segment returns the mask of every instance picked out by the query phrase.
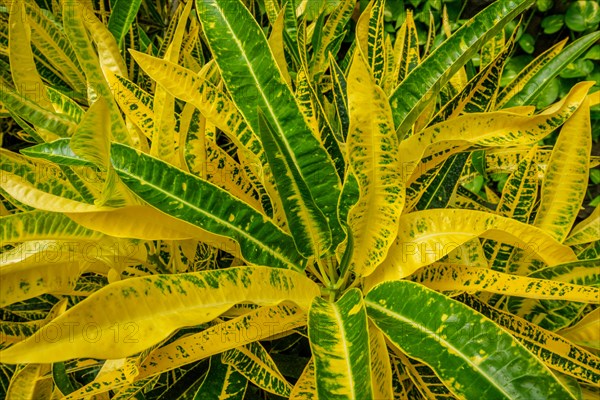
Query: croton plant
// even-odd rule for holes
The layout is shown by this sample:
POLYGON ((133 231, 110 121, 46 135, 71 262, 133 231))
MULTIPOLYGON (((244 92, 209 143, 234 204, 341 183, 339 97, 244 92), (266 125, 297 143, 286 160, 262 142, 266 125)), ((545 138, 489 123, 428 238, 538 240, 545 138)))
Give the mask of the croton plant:
POLYGON ((497 0, 452 34, 446 21, 447 40, 435 48, 430 41, 421 46, 410 10, 394 41, 384 29, 384 0, 372 0, 359 15, 355 0, 327 1, 320 7, 305 1, 200 0, 166 4, 175 7, 167 29, 152 35, 140 28, 135 15, 152 2, 115 0, 111 2, 4 0, 0 12, 1 107, 4 145, 1 151, 0 396, 12 399, 359 399, 597 399, 600 392, 600 291, 600 210, 578 219, 593 166, 590 110, 600 102, 594 82, 576 83, 562 100, 540 111, 531 105, 553 77, 600 39, 597 31, 568 44, 562 41, 539 56, 501 90, 500 77, 515 37, 505 37, 503 27, 532 6, 533 0, 497 0), (505 173, 505 186, 473 188, 473 178, 505 173), (550 133, 558 136, 552 149, 537 144, 550 133), (464 67, 477 54, 481 60, 477 69, 464 67))

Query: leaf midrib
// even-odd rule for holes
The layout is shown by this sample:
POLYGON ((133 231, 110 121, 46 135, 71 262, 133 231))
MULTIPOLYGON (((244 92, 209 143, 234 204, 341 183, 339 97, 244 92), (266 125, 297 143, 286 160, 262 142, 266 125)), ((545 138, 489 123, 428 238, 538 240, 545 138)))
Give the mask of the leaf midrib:
MULTIPOLYGON (((474 363, 467 357, 465 357, 461 351, 450 343, 441 335, 437 335, 437 340, 450 350, 448 353, 454 352, 459 357, 462 359, 489 382, 501 393, 508 399, 512 397, 504 391, 502 387, 498 386, 495 381, 491 379, 487 373, 474 363)), ((431 337, 436 337, 435 333, 425 326, 422 325, 399 314, 365 298, 365 304, 392 318, 401 320, 406 323, 431 337)), ((396 342, 382 329, 383 334, 394 343, 396 342)))

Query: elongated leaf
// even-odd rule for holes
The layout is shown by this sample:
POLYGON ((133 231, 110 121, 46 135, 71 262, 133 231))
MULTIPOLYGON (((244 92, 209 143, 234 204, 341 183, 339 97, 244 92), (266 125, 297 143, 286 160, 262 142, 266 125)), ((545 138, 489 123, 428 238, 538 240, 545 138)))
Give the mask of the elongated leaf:
POLYGON ((580 345, 596 349, 600 349, 600 309, 596 309, 589 313, 573 326, 563 329, 558 332, 561 336, 571 341, 580 345))
POLYGON ((592 83, 583 82, 574 86, 566 97, 562 100, 538 115, 532 117, 514 113, 501 112, 487 113, 479 113, 461 116, 432 126, 402 141, 400 147, 404 163, 417 163, 425 154, 434 154, 438 150, 445 150, 446 157, 453 153, 448 151, 448 141, 454 141, 458 144, 466 142, 483 146, 503 146, 532 144, 549 134, 568 120, 583 102, 592 83), (425 149, 429 146, 433 146, 427 151, 425 149))
POLYGON ((318 48, 314 49, 313 68, 313 75, 318 75, 326 69, 326 64, 330 54, 336 55, 340 47, 345 29, 349 21, 355 6, 355 2, 351 0, 344 0, 339 2, 336 8, 332 11, 323 27, 318 48))
POLYGON ((570 394, 556 379, 546 367, 511 336, 488 319, 464 305, 415 283, 406 281, 384 282, 367 293, 365 300, 368 315, 393 344, 409 356, 423 361, 431 367, 439 378, 456 394, 468 398, 525 399, 538 397, 571 399, 570 394))
POLYGON ((383 17, 384 11, 384 2, 381 0, 372 0, 362 13, 357 24, 356 31, 356 40, 362 53, 364 54, 366 63, 376 84, 380 85, 385 71, 385 55, 384 32, 384 21, 383 17))
POLYGON ((310 190, 295 162, 293 154, 280 137, 276 134, 268 121, 260 113, 261 125, 261 136, 263 144, 284 208, 291 233, 299 253, 306 257, 313 255, 320 257, 328 253, 332 243, 332 237, 326 217, 318 207, 311 195, 310 190))
POLYGON ((317 400, 317 393, 315 377, 315 373, 314 362, 312 358, 307 364, 292 391, 289 398, 291 400, 317 400))
POLYGON ((268 353, 259 342, 255 342, 224 352, 221 357, 221 361, 226 364, 231 365, 247 379, 262 389, 280 396, 289 396, 292 387, 281 374, 276 365, 268 353))
POLYGON ((239 0, 197 0, 198 13, 209 45, 221 70, 223 79, 237 106, 254 132, 260 132, 258 109, 262 109, 266 117, 285 147, 289 149, 302 178, 306 183, 317 206, 328 219, 330 229, 335 232, 341 230, 335 213, 341 185, 332 161, 323 147, 310 131, 289 88, 285 83, 270 51, 264 34, 250 13, 239 0))
POLYGON ((416 198, 412 201, 419 201, 413 206, 418 210, 441 208, 445 208, 454 192, 465 163, 469 157, 469 153, 465 152, 452 156, 445 161, 443 165, 428 177, 426 186, 420 188, 420 193, 412 195, 416 198))
POLYGON ((452 393, 437 376, 433 370, 428 366, 414 359, 408 357, 400 351, 395 351, 396 354, 401 364, 414 384, 415 390, 416 391, 420 392, 425 399, 446 400, 453 400, 457 398, 452 393))
MULTIPOLYGON (((509 297, 506 306, 511 312, 537 324, 543 328, 554 331, 570 325, 584 310, 586 304, 571 302, 564 300, 524 299, 517 297, 509 297)), ((528 275, 530 278, 545 279, 579 285, 584 285, 589 288, 598 290, 600 286, 600 259, 592 259, 573 262, 540 269, 528 275)))
POLYGON ((395 90, 390 97, 390 101, 395 125, 401 137, 409 130, 431 98, 436 87, 443 87, 449 80, 479 49, 480 45, 486 42, 498 33, 504 25, 532 4, 533 0, 516 1, 510 0, 501 0, 495 2, 459 29, 442 45, 435 49, 395 90))
POLYGON ((408 74, 420 63, 418 36, 417 35, 417 30, 414 22, 412 10, 406 10, 406 18, 399 30, 394 47, 394 54, 396 59, 396 63, 393 77, 394 87, 403 81, 408 74))
POLYGON ((318 286, 307 278, 296 272, 265 267, 238 267, 233 268, 175 275, 156 275, 118 281, 96 292, 53 321, 60 326, 73 326, 73 331, 63 330, 60 336, 49 336, 45 327, 28 339, 0 352, 3 362, 9 363, 54 362, 77 357, 120 358, 139 352, 163 340, 178 328, 200 324, 210 321, 237 303, 250 301, 260 305, 274 305, 286 300, 295 301, 302 309, 307 310, 312 299, 320 293, 318 286), (89 346, 88 335, 97 335, 92 337, 98 339, 93 346, 89 346), (128 303, 130 311, 126 313, 120 312, 124 303, 128 303), (116 325, 119 329, 117 338, 113 330, 116 325), (155 318, 160 318, 161 324, 155 324, 155 318), (94 326, 93 331, 88 333, 90 324, 94 326))
POLYGON ((86 81, 83 73, 75 55, 74 50, 60 26, 54 21, 49 18, 35 2, 27 1, 25 2, 29 25, 32 27, 32 41, 36 48, 40 50, 52 65, 59 73, 60 77, 74 89, 78 95, 84 94, 86 90, 86 81))
POLYGON ((469 81, 467 85, 450 101, 440 110, 430 123, 430 125, 455 117, 463 113, 484 112, 494 108, 494 103, 498 89, 500 85, 500 80, 504 65, 513 48, 514 38, 511 38, 508 44, 500 54, 492 60, 490 64, 469 81))
POLYGON ((347 136, 349 125, 347 90, 347 84, 345 76, 333 57, 330 57, 330 72, 332 79, 334 104, 336 105, 335 110, 338 119, 341 132, 342 141, 345 141, 347 136))
MULTIPOLYGON (((103 74, 100 62, 87 33, 84 22, 94 25, 93 20, 98 22, 93 12, 84 18, 84 10, 90 12, 88 3, 77 0, 80 2, 63 4, 63 15, 65 28, 65 32, 72 45, 78 60, 86 76, 88 83, 93 86, 93 96, 100 96, 106 100, 110 115, 111 127, 111 132, 114 139, 120 143, 131 144, 132 142, 121 116, 117 106, 112 97, 112 94, 103 74)), ((99 46, 99 50, 101 54, 112 51, 110 49, 105 50, 103 46, 99 46)), ((104 41, 95 40, 97 46, 104 41)), ((100 38, 105 38, 101 34, 100 38)), ((124 69, 121 65, 120 69, 124 69)), ((92 96, 92 100, 96 99, 92 96)))
POLYGON ((397 233, 397 222, 404 205, 404 186, 402 181, 400 155, 398 151, 398 141, 393 128, 390 109, 384 92, 375 83, 369 75, 368 69, 360 51, 356 51, 348 80, 349 94, 349 105, 350 125, 348 139, 348 154, 350 165, 358 183, 360 194, 358 202, 349 212, 348 221, 353 237, 353 252, 350 269, 362 276, 368 276, 385 257, 397 233))
POLYGON ((385 338, 381 331, 377 329, 374 325, 369 324, 369 347, 371 362, 371 378, 373 389, 373 399, 393 399, 392 378, 392 373, 389 354, 385 338))
POLYGON ((140 367, 139 379, 168 371, 219 353, 228 350, 259 340, 263 340, 299 327, 306 324, 306 314, 297 307, 289 304, 282 304, 277 306, 263 307, 228 321, 217 324, 199 333, 190 335, 174 341, 165 346, 155 350, 146 358, 140 367))
POLYGON ((440 259, 461 244, 481 235, 519 245, 538 254, 547 264, 554 265, 575 260, 575 256, 571 249, 562 245, 538 228, 507 218, 479 211, 446 209, 444 210, 426 210, 403 215, 400 220, 400 227, 398 233, 398 237, 392 246, 385 261, 382 265, 383 269, 397 270, 401 277, 408 276, 419 268, 440 259))
POLYGON ((40 211, 31 211, 15 214, 0 218, 1 223, 0 234, 0 241, 4 244, 15 242, 46 239, 63 240, 92 240, 102 238, 102 234, 83 227, 74 222, 61 213, 56 213, 40 211))
POLYGON ((198 389, 194 398, 210 398, 226 400, 243 400, 247 385, 247 379, 231 365, 222 363, 219 356, 211 357, 210 367, 202 384, 198 389))
POLYGON ((368 352, 364 351, 369 345, 366 314, 361 294, 358 289, 352 289, 347 292, 335 303, 328 302, 318 297, 314 299, 309 312, 308 320, 309 336, 314 359, 317 391, 320 399, 364 399, 373 397, 370 369, 370 356, 368 352))
POLYGON ((597 288, 552 281, 506 274, 486 268, 482 268, 448 265, 435 265, 421 269, 411 276, 410 279, 438 291, 464 290, 470 292, 483 291, 537 299, 560 300, 576 302, 587 302, 595 304, 600 303, 600 290, 597 288))
POLYGON ((597 383, 600 378, 600 358, 574 345, 557 334, 541 329, 537 325, 503 311, 495 309, 478 300, 471 296, 461 295, 457 300, 461 301, 478 312, 491 319, 509 332, 527 348, 547 365, 552 368, 566 374, 593 384, 597 383))
POLYGON ((18 263, 3 267, 0 271, 0 278, 2 282, 3 291, 0 300, 0 306, 4 307, 10 304, 36 297, 46 293, 58 292, 74 288, 81 271, 79 262, 73 260, 61 262, 57 262, 53 255, 46 253, 42 253, 42 257, 39 258, 36 263, 28 263, 25 265, 18 263))
POLYGON ((600 207, 597 206, 589 217, 577 224, 563 243, 571 246, 580 244, 589 243, 600 239, 600 207))
POLYGON ((25 399, 48 398, 52 397, 52 381, 43 378, 50 370, 50 366, 46 364, 29 364, 16 371, 14 375, 11 377, 10 384, 6 394, 7 398, 16 399, 25 399))
POLYGON ((133 57, 143 70, 174 96, 192 104, 212 123, 228 135, 228 136, 239 148, 246 149, 257 156, 260 161, 259 166, 266 162, 266 157, 262 151, 262 146, 258 137, 248 126, 237 108, 228 95, 218 89, 207 80, 197 76, 192 71, 165 60, 161 60, 141 53, 130 51, 133 57))
POLYGON ((512 97, 518 93, 525 84, 549 62, 561 52, 565 45, 568 39, 564 39, 539 55, 517 74, 517 75, 498 95, 496 102, 496 108, 502 108, 512 97))
POLYGON ((71 136, 75 129, 76 122, 67 116, 54 113, 43 108, 34 101, 19 94, 6 85, 0 86, 0 101, 8 110, 32 124, 37 128, 48 132, 40 136, 46 141, 50 141, 62 137, 71 136))
POLYGON ((108 24, 108 28, 114 36, 119 46, 121 46, 126 35, 130 29, 135 19, 138 10, 142 2, 141 0, 135 0, 131 1, 125 0, 116 0, 112 6, 108 24))
POLYGON ((45 86, 36 68, 30 42, 31 38, 31 29, 26 14, 25 5, 22 0, 12 1, 12 6, 9 13, 9 37, 10 69, 13 79, 14 86, 19 93, 29 99, 35 101, 40 107, 51 111, 52 107, 47 97, 45 86))
POLYGON ((279 229, 263 215, 230 194, 215 186, 192 175, 187 174, 159 160, 143 154, 136 154, 136 150, 120 145, 114 144, 112 150, 112 161, 115 169, 125 184, 149 204, 174 217, 190 223, 215 234, 230 237, 240 244, 243 258, 255 264, 264 264, 283 268, 302 269, 304 261, 296 251, 292 238, 279 229))
POLYGON ((557 240, 563 242, 574 224, 587 189, 589 162, 589 157, 592 145, 592 138, 589 105, 587 98, 580 107, 564 125, 558 138, 549 161, 541 192, 541 203, 537 213, 534 225, 544 230, 557 240))
POLYGON ((580 38, 563 49, 561 52, 546 63, 531 77, 527 80, 523 86, 519 86, 518 93, 512 97, 503 107, 511 107, 531 104, 535 99, 546 87, 567 65, 575 60, 585 51, 600 39, 600 32, 593 32, 580 38))
POLYGON ((136 359, 132 358, 127 359, 109 360, 105 362, 93 381, 79 388, 63 399, 68 400, 76 400, 86 396, 100 395, 106 392, 131 384, 137 374, 136 359))

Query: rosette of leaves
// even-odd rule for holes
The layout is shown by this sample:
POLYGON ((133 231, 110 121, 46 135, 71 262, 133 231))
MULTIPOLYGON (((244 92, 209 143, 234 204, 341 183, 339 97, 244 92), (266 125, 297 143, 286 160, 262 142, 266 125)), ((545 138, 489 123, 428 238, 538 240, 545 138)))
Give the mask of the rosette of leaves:
MULTIPOLYGON (((591 157, 590 83, 577 83, 563 100, 538 113, 530 106, 539 67, 517 78, 511 87, 499 90, 500 76, 514 39, 498 44, 498 32, 534 2, 501 0, 489 6, 428 55, 419 51, 415 26, 409 12, 394 42, 384 31, 384 1, 371 2, 358 20, 353 46, 341 48, 355 4, 345 0, 305 20, 303 3, 264 1, 269 23, 267 35, 247 7, 239 0, 201 0, 179 5, 161 53, 133 44, 126 55, 117 33, 95 16, 89 2, 65 2, 60 14, 51 15, 30 2, 12 1, 6 31, 10 75, 3 76, 2 106, 22 129, 20 152, 2 149, 2 350, 2 388, 6 397, 113 398, 389 398, 594 398, 600 376, 598 352, 598 212, 574 224, 587 187, 588 169, 598 161, 591 157), (473 193, 466 185, 477 172, 510 174, 501 192, 473 193), (462 65, 482 48, 487 60, 470 80, 462 65), (535 143, 557 129, 561 132, 553 149, 540 148, 535 143)), ((589 46, 600 37, 597 32, 570 46, 589 46)), ((546 60, 549 66, 564 53, 558 52, 546 60)))

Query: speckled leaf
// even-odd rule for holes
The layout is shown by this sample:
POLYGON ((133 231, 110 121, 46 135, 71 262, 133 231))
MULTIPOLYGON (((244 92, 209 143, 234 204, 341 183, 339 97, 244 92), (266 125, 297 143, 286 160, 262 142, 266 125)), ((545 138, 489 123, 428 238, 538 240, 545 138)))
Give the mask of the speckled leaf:
MULTIPOLYGON (((63 4, 63 16, 65 32, 72 45, 77 58, 85 74, 88 84, 93 86, 93 91, 89 93, 91 102, 95 101, 97 96, 103 97, 106 101, 110 116, 112 137, 118 142, 128 144, 133 144, 132 140, 127 130, 118 108, 112 97, 112 93, 104 76, 102 69, 101 63, 86 30, 85 23, 91 24, 98 34, 98 26, 93 23, 92 19, 97 19, 93 13, 84 18, 84 12, 92 12, 88 9, 89 5, 86 2, 79 0, 76 3, 68 2, 63 4)), ((106 35, 100 34, 96 39, 96 43, 101 54, 105 52, 111 52, 111 49, 106 49, 99 43, 103 43, 99 38, 105 38, 106 35)), ((114 41, 110 33, 106 33, 114 41)))
POLYGON ((570 341, 579 345, 588 347, 600 350, 600 309, 597 308, 586 315, 574 325, 568 328, 563 329, 558 332, 560 335, 570 341))
POLYGON ((480 211, 466 210, 445 209, 443 210, 426 210, 403 215, 400 219, 398 237, 390 249, 382 267, 399 271, 400 277, 408 276, 419 268, 440 259, 461 244, 481 235, 495 239, 504 240, 533 251, 549 264, 554 265, 575 260, 575 255, 570 248, 559 243, 541 230, 526 224, 511 219, 480 211))
POLYGON ((361 293, 358 289, 350 289, 335 303, 329 302, 319 297, 315 298, 309 311, 308 320, 308 332, 315 365, 316 386, 319 399, 367 399, 373 397, 370 367, 370 354, 365 350, 369 348, 369 342, 366 313, 361 293))
POLYGON ((0 218, 0 241, 4 244, 26 241, 51 239, 56 240, 93 240, 102 237, 101 233, 85 228, 79 225, 61 213, 56 213, 36 210, 36 211, 23 212, 0 218))
POLYGON ((67 116, 58 114, 47 110, 43 108, 35 102, 35 99, 29 99, 16 92, 7 85, 3 85, 0 91, 0 101, 10 112, 15 114, 33 125, 37 128, 47 131, 47 134, 43 134, 42 138, 46 141, 50 141, 62 137, 67 137, 72 135, 76 126, 76 122, 67 116))
POLYGON ((31 47, 31 29, 23 0, 16 0, 12 2, 9 13, 9 25, 8 29, 9 37, 8 47, 10 67, 10 72, 12 76, 14 86, 19 94, 37 103, 37 105, 46 110, 52 110, 52 106, 45 93, 46 89, 44 84, 36 68, 34 57, 31 47))
POLYGON ((396 65, 395 65, 393 85, 394 88, 405 79, 408 74, 420 63, 418 36, 413 16, 412 10, 406 10, 406 18, 399 31, 398 32, 394 46, 394 52, 396 60, 396 65))
POLYGON ((36 48, 40 50, 52 65, 59 73, 60 77, 74 89, 80 95, 86 93, 86 82, 84 74, 78 62, 71 44, 68 40, 61 27, 49 18, 35 2, 25 1, 28 21, 32 29, 32 41, 36 48))
MULTIPOLYGON (((543 328, 554 331, 569 326, 583 311, 586 305, 582 303, 571 302, 563 300, 524 299, 517 297, 510 297, 506 305, 507 309, 513 313, 535 323, 543 328)), ((561 282, 579 285, 583 285, 589 289, 597 291, 600 286, 600 259, 590 259, 577 261, 540 269, 529 274, 529 278, 548 279, 557 282, 561 282)), ((597 293, 596 302, 600 301, 600 297, 597 293)))
POLYGON ((498 33, 503 27, 507 23, 532 4, 533 0, 516 1, 512 0, 501 0, 493 3, 463 26, 456 31, 452 36, 436 49, 419 65, 413 71, 395 90, 390 97, 390 103, 392 108, 394 123, 401 137, 408 131, 432 97, 436 88, 443 87, 456 72, 478 51, 480 46, 498 33))
POLYGON ((384 31, 384 2, 381 0, 372 0, 362 13, 357 24, 356 31, 356 39, 362 52, 365 56, 369 71, 376 84, 380 85, 382 81, 385 70, 385 54, 384 31))
POLYGON ((529 76, 525 82, 521 81, 517 84, 517 93, 506 102, 502 107, 511 107, 531 104, 536 98, 559 73, 570 63, 571 63, 585 52, 591 46, 600 39, 600 32, 593 32, 580 38, 566 47, 558 54, 548 61, 531 76, 529 76))
POLYGON ((408 164, 418 162, 424 155, 434 154, 437 147, 447 148, 449 144, 443 142, 452 141, 487 146, 508 146, 532 144, 549 134, 568 120, 584 101, 588 91, 592 86, 590 82, 582 82, 574 86, 565 98, 538 115, 532 116, 506 112, 482 113, 461 116, 432 126, 402 141, 400 145, 400 151, 403 155, 403 161, 408 164), (426 150, 428 146, 434 146, 428 151, 426 150))
MULTIPOLYGON (((64 261, 56 259, 54 255, 50 254, 42 254, 35 263, 17 263, 5 266, 0 269, 0 279, 2 282, 2 295, 0 298, 0 307, 4 307, 11 304, 25 300, 37 297, 43 294, 63 291, 73 289, 81 272, 79 261, 75 260, 64 261)), ((45 362, 43 359, 35 362, 45 362)), ((3 363, 7 361, 3 357, 3 363)))
POLYGON ((429 124, 430 125, 455 117, 463 113, 485 112, 494 108, 494 103, 500 83, 501 76, 506 60, 512 51, 514 42, 512 38, 502 52, 495 57, 489 65, 481 70, 477 75, 470 80, 464 88, 439 111, 429 124))
POLYGON ((590 117, 589 103, 587 98, 579 108, 563 126, 553 150, 548 165, 542 187, 540 199, 540 205, 535 218, 534 225, 547 232, 558 241, 563 242, 574 224, 585 196, 588 185, 589 158, 592 146, 592 131, 590 117))
POLYGON ((570 246, 593 242, 593 241, 600 240, 600 207, 596 206, 592 214, 575 226, 567 238, 563 243, 570 246))
POLYGON ((329 56, 330 53, 336 55, 341 45, 346 26, 350 20, 355 7, 355 2, 351 0, 341 0, 328 17, 323 27, 318 48, 313 49, 314 53, 312 64, 312 69, 313 75, 318 75, 326 69, 329 56))
POLYGON ((292 155, 302 178, 306 183, 314 202, 327 218, 331 231, 335 232, 340 230, 336 215, 337 203, 341 186, 333 162, 317 138, 312 135, 299 109, 292 92, 285 82, 274 60, 263 31, 248 10, 240 0, 198 0, 196 3, 199 16, 209 45, 220 68, 223 80, 235 103, 254 132, 260 132, 258 108, 264 111, 266 120, 270 123, 279 139, 292 155))
POLYGON ((390 361, 390 357, 384 335, 374 325, 369 324, 368 328, 369 332, 369 346, 371 366, 371 378, 373 390, 373 399, 393 399, 392 376, 392 371, 390 361))
POLYGON ((215 234, 230 237, 240 244, 243 258, 251 263, 282 268, 303 269, 304 260, 297 252, 291 238, 266 217, 242 201, 220 188, 192 175, 186 173, 161 161, 122 145, 112 144, 112 163, 119 176, 128 187, 146 202, 173 217, 183 220, 215 234))
POLYGON ((318 207, 307 184, 304 180, 292 152, 281 139, 263 114, 259 114, 261 139, 282 201, 288 225, 298 252, 305 257, 315 256, 319 258, 327 254, 332 244, 332 237, 326 217, 318 207))
POLYGON ((220 356, 211 357, 209 369, 201 385, 198 389, 194 398, 200 398, 226 400, 243 400, 248 382, 246 378, 232 366, 221 362, 220 356))
POLYGON ((460 265, 433 265, 421 269, 408 278, 413 281, 420 283, 430 288, 440 291, 447 291, 460 290, 470 292, 483 291, 542 300, 556 300, 600 304, 600 290, 597 288, 543 279, 506 274, 486 268, 467 267, 460 265))
POLYGON ((84 357, 117 359, 134 354, 160 342, 180 327, 197 325, 210 321, 239 302, 251 302, 261 305, 274 305, 286 300, 295 301, 302 309, 307 310, 312 300, 320 291, 316 284, 304 276, 294 271, 255 266, 232 268, 192 273, 138 277, 115 282, 96 292, 55 319, 52 323, 64 326, 72 326, 73 330, 63 330, 59 337, 47 335, 45 327, 28 339, 0 352, 3 362, 10 363, 54 362, 74 358, 84 357), (90 323, 94 325, 98 340, 90 347, 87 338, 90 323), (128 313, 122 313, 124 303, 128 304, 128 313), (156 318, 160 318, 161 323, 156 325, 156 318))
POLYGON ((264 390, 280 396, 289 396, 291 392, 292 386, 287 382, 266 350, 259 342, 253 342, 246 345, 230 350, 225 351, 221 356, 221 360, 224 364, 231 365, 249 381, 264 390))
POLYGON ((411 357, 422 361, 429 365, 437 375, 455 394, 466 398, 525 399, 540 397, 558 399, 568 399, 572 397, 543 364, 511 336, 491 321, 464 305, 416 283, 405 281, 383 282, 371 290, 365 299, 368 315, 391 343, 411 357))
POLYGON ((228 350, 256 341, 263 340, 275 335, 284 333, 290 330, 306 325, 306 314, 296 306, 288 303, 275 306, 268 306, 260 308, 233 319, 219 323, 201 332, 183 337, 151 352, 140 366, 140 373, 138 379, 159 374, 228 350))
POLYGON ((397 136, 395 134, 390 110, 385 93, 375 83, 370 76, 360 51, 356 51, 348 81, 350 126, 347 141, 349 163, 358 183, 360 194, 358 202, 348 213, 348 224, 352 233, 354 243, 350 269, 359 275, 368 276, 385 257, 390 246, 395 238, 398 227, 397 222, 403 208, 405 198, 397 136))
POLYGON ((507 312, 495 309, 489 306, 473 297, 462 294, 457 300, 463 302, 473 309, 491 319, 510 333, 548 366, 553 369, 582 380, 592 384, 597 383, 600 379, 600 358, 589 352, 571 343, 559 335, 545 330, 534 324, 507 312))
POLYGON ((313 359, 311 358, 304 369, 302 373, 291 392, 289 399, 292 400, 316 400, 318 395, 317 394, 314 363, 313 359))

